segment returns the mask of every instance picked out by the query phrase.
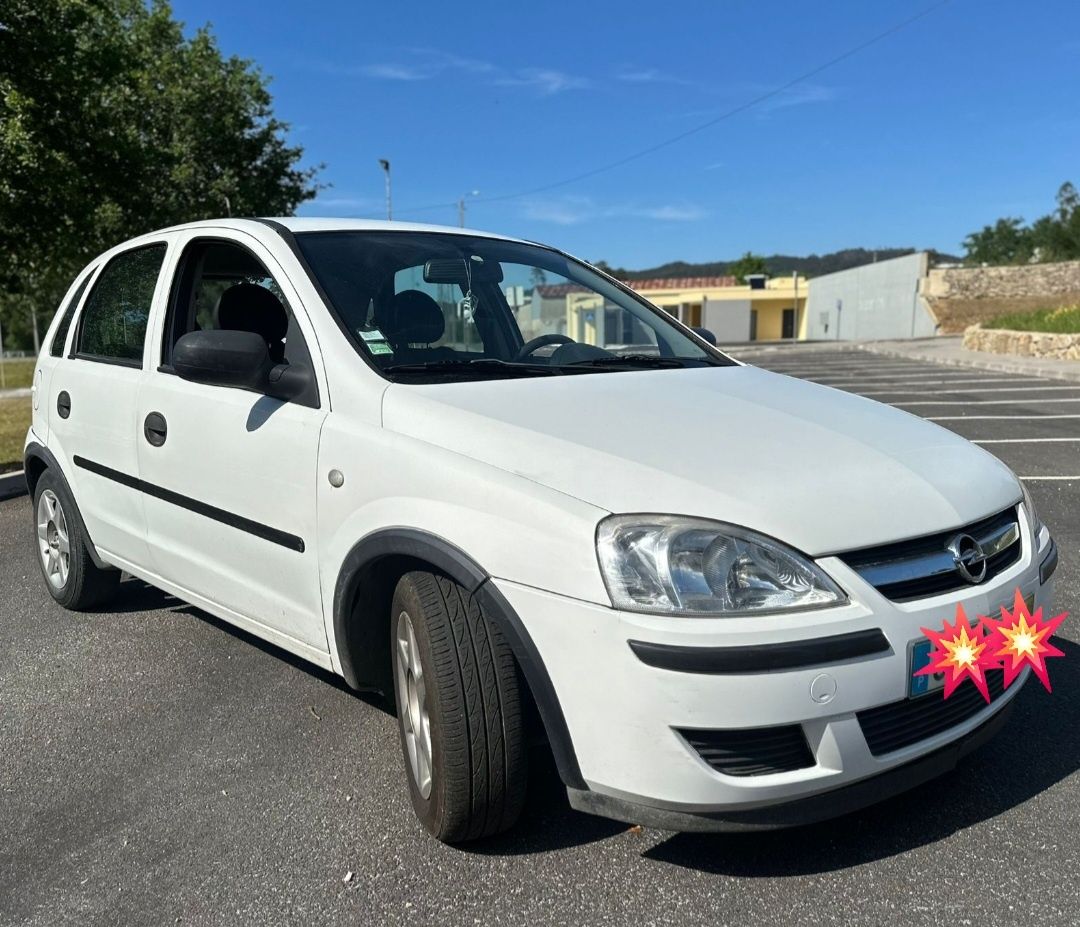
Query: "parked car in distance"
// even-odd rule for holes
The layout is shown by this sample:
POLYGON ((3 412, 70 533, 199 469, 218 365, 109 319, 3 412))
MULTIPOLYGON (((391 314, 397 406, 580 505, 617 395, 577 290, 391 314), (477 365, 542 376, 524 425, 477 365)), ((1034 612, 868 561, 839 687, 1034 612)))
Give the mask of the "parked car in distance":
POLYGON ((311 218, 210 220, 144 235, 95 258, 73 283, 50 328, 37 365, 25 459, 43 575, 51 596, 72 610, 105 604, 124 571, 396 703, 408 790, 422 825, 447 843, 481 838, 511 828, 525 803, 530 735, 544 735, 575 809, 676 831, 788 826, 853 810, 947 771, 1002 724, 1017 690, 991 674, 991 705, 969 688, 943 700, 932 678, 912 674, 927 658, 920 626, 938 626, 962 604, 969 615, 992 614, 1019 589, 1038 606, 1050 607, 1056 549, 1015 475, 994 457, 946 430, 880 403, 740 364, 615 280, 555 249, 484 233, 393 223, 311 218))

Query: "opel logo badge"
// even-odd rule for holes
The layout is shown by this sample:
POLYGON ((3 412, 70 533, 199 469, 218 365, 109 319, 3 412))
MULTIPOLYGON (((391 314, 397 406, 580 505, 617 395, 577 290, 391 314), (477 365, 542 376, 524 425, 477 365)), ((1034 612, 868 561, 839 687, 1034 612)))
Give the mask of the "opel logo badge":
POLYGON ((950 541, 947 547, 953 558, 956 569, 965 580, 972 584, 979 584, 985 579, 987 571, 987 562, 986 555, 980 543, 974 538, 967 534, 959 534, 950 541))

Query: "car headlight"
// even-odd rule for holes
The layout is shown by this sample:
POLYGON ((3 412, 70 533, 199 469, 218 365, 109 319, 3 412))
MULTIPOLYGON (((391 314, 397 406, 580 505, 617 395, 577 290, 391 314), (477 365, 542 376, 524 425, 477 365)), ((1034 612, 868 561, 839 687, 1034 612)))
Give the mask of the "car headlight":
POLYGON ((676 516, 650 515, 609 516, 598 527, 597 539, 598 557, 607 588, 616 609, 663 614, 732 616, 826 607, 846 602, 846 594, 815 564, 794 550, 766 536, 728 524, 676 516))
POLYGON ((1023 503, 1031 526, 1034 543, 1034 549, 1038 549, 1038 539, 1043 527, 1043 523, 1040 518, 1035 507, 1033 500, 1027 487, 1022 481, 1020 481, 1023 495, 1023 503))

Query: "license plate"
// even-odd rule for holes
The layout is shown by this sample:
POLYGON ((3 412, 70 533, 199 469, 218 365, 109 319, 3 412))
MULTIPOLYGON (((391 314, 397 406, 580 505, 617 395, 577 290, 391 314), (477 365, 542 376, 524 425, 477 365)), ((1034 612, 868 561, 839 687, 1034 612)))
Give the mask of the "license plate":
POLYGON ((945 672, 916 676, 915 673, 930 663, 930 656, 933 645, 930 640, 924 639, 912 643, 910 650, 909 697, 915 698, 942 689, 945 681, 945 672))
MULTIPOLYGON (((945 672, 915 676, 915 673, 930 663, 930 657, 933 645, 931 641, 923 639, 912 642, 909 648, 909 697, 916 698, 944 688, 945 672)), ((1034 611, 1035 593, 1023 597, 1029 613, 1034 611)), ((990 617, 999 618, 1001 613, 1000 607, 990 613, 990 617)), ((1010 601, 1004 606, 1011 611, 1014 602, 1010 601)))

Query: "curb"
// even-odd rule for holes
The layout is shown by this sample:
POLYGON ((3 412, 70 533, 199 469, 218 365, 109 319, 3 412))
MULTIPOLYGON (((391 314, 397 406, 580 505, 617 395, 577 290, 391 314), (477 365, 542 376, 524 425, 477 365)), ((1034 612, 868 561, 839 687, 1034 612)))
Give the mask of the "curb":
POLYGON ((0 474, 0 501, 27 494, 28 492, 24 470, 17 471, 0 474))
POLYGON ((931 352, 914 352, 876 346, 872 344, 857 345, 855 349, 881 356, 899 358, 932 363, 948 366, 972 368, 1025 376, 1035 376, 1041 378, 1080 382, 1080 362, 1076 362, 1078 369, 1046 368, 1032 364, 1006 360, 1003 355, 994 355, 993 359, 942 356, 931 352))

